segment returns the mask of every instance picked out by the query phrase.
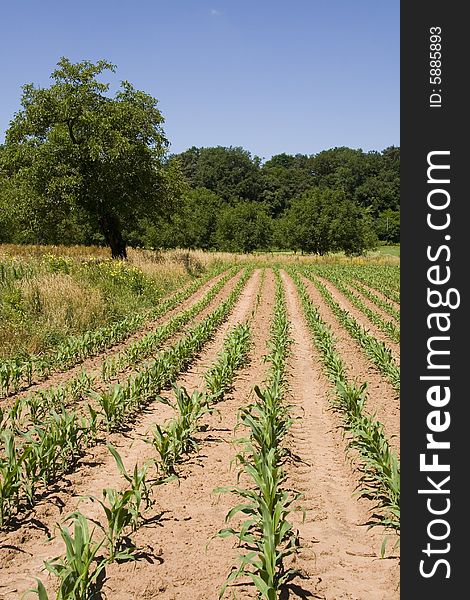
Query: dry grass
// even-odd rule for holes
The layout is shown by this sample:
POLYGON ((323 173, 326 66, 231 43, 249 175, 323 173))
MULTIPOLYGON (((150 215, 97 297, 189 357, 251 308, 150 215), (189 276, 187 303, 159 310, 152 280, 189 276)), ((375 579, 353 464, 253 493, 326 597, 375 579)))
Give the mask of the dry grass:
POLYGON ((110 258, 110 252, 108 248, 93 246, 67 246, 57 245, 5 244, 0 244, 0 256, 12 257, 35 258, 40 258, 46 254, 63 257, 67 257, 81 259, 105 259, 110 258))
POLYGON ((55 340, 59 341, 68 335, 96 327, 105 318, 106 308, 104 300, 100 291, 75 280, 69 274, 53 273, 15 282, 14 287, 18 290, 21 301, 21 309, 11 321, 4 320, 0 328, 0 337, 2 344, 0 355, 6 357, 19 351, 38 353, 55 340))
POLYGON ((26 303, 38 317, 47 320, 49 326, 54 329, 75 329, 82 330, 94 325, 101 317, 106 309, 100 291, 75 280, 70 275, 59 273, 45 275, 31 280, 21 281, 18 285, 26 303))
MULTIPOLYGON (((309 263, 314 262, 326 263, 365 264, 371 263, 382 264, 399 264, 400 260, 398 256, 386 255, 378 253, 369 253, 365 256, 348 258, 341 254, 335 254, 324 256, 274 252, 269 252, 250 254, 234 254, 226 252, 209 252, 198 250, 177 249, 164 251, 128 248, 128 258, 130 263, 151 275, 153 265, 189 265, 191 269, 206 268, 218 262, 227 263, 242 263, 256 260, 271 263, 281 260, 291 262, 309 263)), ((110 252, 108 248, 95 246, 52 246, 0 244, 0 256, 31 258, 40 258, 47 255, 72 258, 80 260, 110 260, 110 252)))

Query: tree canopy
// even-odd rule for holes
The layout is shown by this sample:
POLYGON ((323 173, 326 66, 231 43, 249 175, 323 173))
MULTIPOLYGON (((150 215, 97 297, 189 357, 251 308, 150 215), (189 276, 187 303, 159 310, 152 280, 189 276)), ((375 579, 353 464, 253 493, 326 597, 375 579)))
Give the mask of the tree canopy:
MULTIPOLYGON (((107 71, 115 72, 115 66, 103 59, 94 64, 88 61, 74 64, 62 57, 51 76, 53 83, 49 88, 36 88, 33 84, 23 85, 22 108, 14 117, 7 132, 2 162, 5 171, 32 201, 27 208, 28 215, 36 215, 38 221, 47 221, 48 214, 56 221, 67 217, 88 222, 92 228, 97 227, 112 250, 113 257, 126 257, 126 244, 122 234, 124 222, 139 216, 163 211, 170 203, 168 177, 163 167, 163 161, 168 145, 162 127, 164 119, 157 106, 157 100, 123 80, 114 97, 108 97, 109 84, 100 82, 98 77, 107 71)), ((26 208, 19 202, 19 212, 26 208)))
POLYGON ((220 198, 226 202, 239 198, 250 200, 259 200, 262 190, 262 185, 260 173, 260 159, 256 157, 252 158, 249 152, 240 147, 219 147, 199 148, 193 147, 178 155, 181 162, 183 172, 192 187, 206 188, 217 194, 220 198))

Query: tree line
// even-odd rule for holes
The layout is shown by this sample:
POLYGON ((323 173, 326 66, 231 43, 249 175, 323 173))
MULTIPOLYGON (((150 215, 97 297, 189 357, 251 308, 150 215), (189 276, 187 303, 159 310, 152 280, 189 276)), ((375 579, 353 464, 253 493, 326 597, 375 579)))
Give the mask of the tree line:
POLYGON ((109 93, 109 85, 100 80, 104 72, 115 72, 115 66, 106 61, 73 63, 63 57, 51 75, 52 83, 48 88, 38 88, 31 84, 23 86, 20 110, 13 117, 0 150, 0 242, 21 243, 103 244, 110 247, 114 258, 125 258, 127 245, 160 248, 182 247, 241 252, 260 250, 290 250, 321 254, 341 250, 349 255, 360 254, 378 242, 399 242, 399 184, 400 152, 398 146, 370 152, 344 147, 336 147, 314 154, 279 154, 265 161, 241 147, 193 147, 179 154, 171 154, 157 100, 124 81, 113 97, 109 93))

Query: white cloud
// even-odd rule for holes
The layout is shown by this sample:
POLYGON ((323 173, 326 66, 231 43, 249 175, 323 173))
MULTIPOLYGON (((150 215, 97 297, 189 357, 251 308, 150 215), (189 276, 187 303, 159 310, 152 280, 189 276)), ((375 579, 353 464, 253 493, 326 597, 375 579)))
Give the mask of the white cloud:
POLYGON ((211 9, 210 12, 211 15, 216 16, 220 15, 221 14, 220 11, 219 11, 215 9, 211 9))

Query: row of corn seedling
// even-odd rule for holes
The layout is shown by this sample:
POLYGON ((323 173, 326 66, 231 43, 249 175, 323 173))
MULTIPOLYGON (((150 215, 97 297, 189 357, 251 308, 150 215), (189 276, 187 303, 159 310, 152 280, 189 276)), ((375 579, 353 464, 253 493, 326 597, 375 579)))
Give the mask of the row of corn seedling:
POLYGON ((366 384, 358 385, 348 380, 344 364, 336 349, 336 342, 330 329, 321 318, 319 311, 310 298, 303 282, 294 270, 288 270, 295 282, 302 303, 303 311, 312 334, 314 342, 320 352, 326 374, 335 386, 336 396, 334 406, 342 411, 344 426, 349 433, 348 446, 357 450, 361 459, 361 496, 371 497, 377 501, 381 516, 372 524, 379 524, 392 529, 398 533, 400 526, 400 469, 398 457, 391 449, 384 432, 383 425, 372 416, 365 413, 366 391, 366 384))
POLYGON ((242 440, 243 446, 236 458, 240 466, 239 478, 246 478, 251 483, 246 488, 242 486, 219 488, 214 491, 236 493, 242 500, 226 514, 226 521, 230 521, 236 516, 245 516, 239 527, 227 527, 218 532, 219 537, 235 536, 247 551, 239 557, 239 565, 232 568, 218 596, 223 596, 227 586, 240 576, 246 576, 254 583, 260 598, 271 600, 277 598, 282 586, 296 574, 295 570, 286 568, 285 559, 297 551, 298 537, 288 517, 300 495, 291 495, 284 489, 285 475, 283 468, 286 452, 282 445, 283 439, 292 421, 288 408, 283 402, 285 390, 285 367, 291 341, 282 284, 276 271, 276 300, 268 354, 266 359, 271 365, 266 387, 262 389, 255 386, 256 400, 240 411, 240 423, 247 428, 250 435, 242 440))
MULTIPOLYGON (((164 426, 155 424, 151 431, 152 435, 152 442, 160 457, 159 463, 165 475, 175 474, 175 465, 183 455, 196 448, 196 442, 193 435, 197 430, 199 420, 205 413, 213 410, 212 405, 222 401, 231 387, 236 372, 246 361, 250 346, 251 336, 250 326, 248 322, 241 322, 231 328, 224 340, 222 349, 214 362, 204 374, 204 391, 195 390, 190 397, 185 388, 176 385, 172 386, 176 402, 169 401, 161 397, 158 399, 174 408, 178 416, 164 426)), ((255 302, 255 311, 258 306, 255 302)), ((261 283, 265 278, 261 277, 261 283)))
POLYGON ((357 322, 347 310, 341 308, 324 285, 317 279, 312 274, 309 270, 303 271, 313 283, 320 293, 327 304, 345 328, 363 349, 368 358, 372 360, 382 374, 389 380, 396 391, 399 392, 400 388, 400 371, 394 359, 390 348, 383 342, 370 335, 364 327, 357 322))
POLYGON ((62 384, 21 397, 17 397, 11 406, 0 412, 0 424, 2 429, 7 428, 11 429, 15 434, 19 434, 33 424, 43 424, 52 410, 59 411, 71 404, 86 397, 92 389, 95 380, 93 376, 82 370, 74 377, 62 384))
POLYGON ((232 383, 235 372, 242 366, 246 359, 250 343, 250 328, 248 323, 240 323, 232 328, 224 341, 223 348, 217 359, 204 375, 206 388, 209 394, 210 402, 220 402, 229 390, 232 383))
MULTIPOLYGON (((164 400, 175 409, 177 416, 163 427, 156 425, 151 429, 152 439, 146 440, 156 448, 159 455, 158 461, 149 461, 140 468, 136 465, 132 474, 127 473, 121 458, 115 448, 108 445, 122 474, 131 486, 121 492, 108 488, 102 489, 102 498, 91 498, 100 504, 105 514, 104 525, 93 521, 104 535, 101 540, 94 540, 89 528, 89 519, 77 511, 69 516, 60 527, 60 533, 66 545, 66 554, 45 563, 45 568, 59 579, 57 600, 91 598, 93 594, 98 592, 98 581, 108 563, 134 559, 135 546, 130 541, 129 535, 137 529, 142 511, 151 506, 150 492, 153 485, 166 481, 175 473, 174 466, 183 456, 196 448, 195 434, 202 416, 209 410, 211 401, 220 401, 230 386, 236 370, 245 362, 250 343, 250 330, 247 323, 240 323, 231 329, 215 362, 206 374, 206 380, 212 383, 205 392, 194 391, 190 396, 184 387, 173 385, 174 402, 164 400), (146 476, 150 464, 156 464, 161 475, 149 482, 146 476), (223 372, 226 376, 217 380, 208 374, 217 372, 220 365, 224 365, 223 372), (72 536, 69 522, 75 531, 72 536), (106 551, 97 556, 103 547, 106 551)), ((37 594, 41 600, 49 600, 43 582, 38 580, 36 589, 28 590, 37 594)))
MULTIPOLYGON (((124 351, 113 357, 104 360, 102 367, 102 376, 105 381, 131 364, 135 365, 138 361, 157 349, 156 348, 207 306, 225 284, 233 275, 232 268, 201 300, 191 307, 184 311, 135 342, 131 343, 124 351)), ((51 408, 55 409, 84 397, 92 388, 94 378, 82 370, 79 374, 64 384, 39 391, 23 398, 17 398, 9 412, 13 428, 17 429, 26 415, 33 421, 43 418, 51 408)))
POLYGON ((151 429, 151 441, 159 456, 159 465, 164 475, 170 475, 175 474, 175 466, 183 456, 196 449, 197 445, 194 435, 198 430, 201 417, 212 410, 212 404, 222 400, 226 392, 230 389, 236 370, 240 368, 246 359, 250 342, 250 329, 248 323, 240 323, 233 327, 225 339, 222 350, 213 364, 205 373, 205 387, 204 391, 194 390, 190 396, 185 388, 174 384, 173 389, 175 400, 171 401, 160 396, 159 400, 170 406, 174 409, 177 416, 164 425, 155 424, 151 429))
POLYGON ((400 319, 400 311, 395 308, 390 302, 381 298, 370 289, 361 284, 358 280, 351 279, 348 283, 355 289, 360 293, 371 301, 371 302, 391 316, 399 323, 400 319))
POLYGON ((400 314, 391 301, 382 291, 387 282, 377 276, 373 278, 375 285, 365 283, 363 267, 361 268, 357 265, 335 265, 335 271, 352 287, 358 291, 398 321, 400 320, 400 314), (382 292, 383 298, 376 294, 377 290, 382 292))
POLYGON ((199 279, 185 289, 164 300, 150 313, 131 315, 115 323, 103 326, 95 330, 86 332, 78 336, 72 336, 60 344, 53 353, 45 355, 36 355, 20 356, 0 361, 0 393, 4 395, 17 391, 21 385, 26 386, 31 385, 34 377, 42 378, 47 377, 54 371, 64 371, 88 358, 97 354, 123 341, 132 334, 146 321, 150 319, 155 319, 172 309, 192 294, 214 276, 217 272, 212 271, 203 278, 199 279))
POLYGON ((59 411, 52 410, 43 425, 35 424, 18 437, 9 429, 5 429, 0 435, 1 446, 0 465, 0 528, 10 522, 25 509, 33 506, 37 498, 39 488, 43 489, 69 470, 71 466, 83 453, 84 449, 96 438, 96 420, 79 415, 75 412, 63 409, 59 411))
POLYGON ((108 431, 122 427, 127 419, 149 402, 157 398, 161 389, 174 381, 176 375, 188 365, 228 315, 253 269, 247 268, 227 299, 199 324, 191 329, 184 338, 178 341, 173 347, 162 352, 141 371, 128 379, 125 383, 112 386, 108 391, 93 395, 98 405, 97 411, 88 404, 89 416, 80 416, 63 408, 60 413, 52 412, 50 417, 41 425, 34 425, 20 434, 18 444, 11 430, 5 430, 2 435, 4 449, 0 450, 0 526, 5 525, 26 506, 34 504, 38 483, 44 487, 71 468, 90 442, 95 440, 97 429, 103 422, 108 431), (32 484, 33 490, 29 491, 32 484))
MULTIPOLYGON (((97 524, 104 536, 100 541, 93 540, 93 533, 89 529, 89 521, 82 513, 75 512, 64 521, 59 530, 66 545, 66 554, 45 563, 45 568, 59 579, 58 600, 87 598, 98 591, 97 581, 106 565, 114 561, 132 559, 135 546, 129 543, 128 533, 136 530, 141 514, 141 503, 144 509, 151 507, 150 491, 153 484, 167 481, 175 473, 174 468, 183 455, 187 454, 197 447, 194 435, 197 430, 200 419, 210 408, 210 402, 219 402, 230 387, 237 369, 245 362, 250 345, 250 329, 248 323, 240 323, 231 329, 224 341, 223 348, 213 365, 206 373, 207 388, 203 393, 196 390, 190 396, 184 387, 173 385, 175 401, 163 400, 175 409, 177 416, 163 427, 156 425, 151 429, 153 439, 147 440, 156 448, 160 460, 147 462, 139 469, 136 464, 132 475, 127 472, 119 455, 114 447, 108 445, 122 474, 131 485, 124 492, 108 488, 102 490, 102 499, 92 498, 102 506, 106 519, 105 525, 97 524), (149 483, 146 476, 149 465, 155 462, 163 476, 149 483), (107 555, 98 556, 98 552, 104 545, 107 549, 107 555), (212 377, 218 371, 225 375, 219 378, 212 377), (68 525, 70 521, 74 530, 73 536, 68 525), (83 556, 93 560, 83 560, 83 556)), ((28 590, 37 594, 41 600, 49 600, 43 582, 38 580, 36 589, 28 590)))
POLYGON ((312 271, 313 274, 317 273, 334 284, 337 289, 340 290, 349 301, 364 314, 382 331, 394 342, 399 343, 400 341, 400 328, 392 321, 387 321, 380 317, 376 312, 372 310, 355 294, 351 290, 344 282, 342 278, 337 276, 334 269, 328 268, 321 268, 315 267, 312 271))
POLYGON ((219 306, 200 323, 190 329, 187 335, 177 342, 170 348, 161 352, 136 374, 127 379, 124 383, 120 383, 110 386, 106 392, 92 394, 105 417, 108 430, 112 430, 121 427, 126 417, 140 409, 150 401, 156 399, 161 389, 170 384, 176 375, 187 367, 197 353, 212 336, 217 327, 226 319, 241 291, 252 272, 252 268, 247 268, 226 300, 222 302, 219 306))
MULTIPOLYGON (((58 409, 79 399, 88 396, 98 397, 102 409, 108 419, 113 412, 123 418, 127 397, 122 385, 118 384, 112 389, 100 395, 94 394, 92 387, 95 380, 84 371, 64 384, 41 391, 23 398, 17 398, 11 408, 4 412, 3 422, 5 426, 9 422, 12 429, 19 432, 23 426, 32 422, 41 421, 51 409, 58 409), (117 410, 119 405, 123 410, 117 410)), ((209 291, 194 310, 190 308, 182 314, 182 320, 179 314, 167 324, 163 325, 156 330, 160 342, 167 338, 205 306, 209 303, 223 285, 226 278, 223 279, 215 290, 209 291)), ((139 377, 135 383, 126 387, 133 388, 132 396, 136 395, 136 389, 139 385, 139 377)), ((121 368, 128 366, 128 362, 121 364, 121 368)), ((168 356, 174 356, 170 349, 168 356)))
POLYGON ((399 277, 400 273, 398 266, 386 265, 353 265, 349 270, 350 276, 358 280, 362 283, 374 289, 380 291, 386 298, 400 304, 400 281, 399 277))
POLYGON ((110 379, 129 365, 135 365, 147 357, 155 351, 161 343, 165 341, 182 327, 188 323, 205 308, 206 308, 221 290, 229 279, 233 277, 237 268, 231 268, 229 272, 218 281, 200 300, 190 307, 175 316, 152 331, 130 344, 122 351, 111 357, 104 360, 102 366, 102 376, 104 381, 110 379))

